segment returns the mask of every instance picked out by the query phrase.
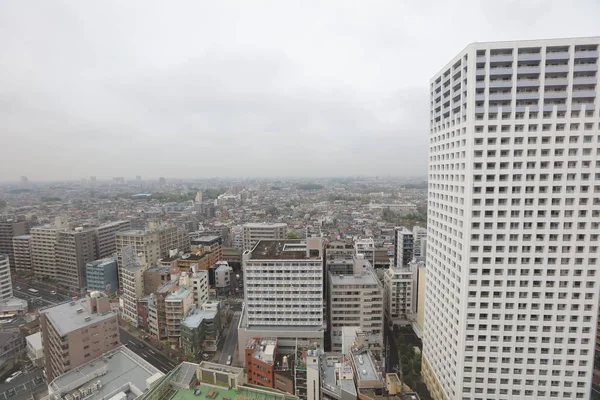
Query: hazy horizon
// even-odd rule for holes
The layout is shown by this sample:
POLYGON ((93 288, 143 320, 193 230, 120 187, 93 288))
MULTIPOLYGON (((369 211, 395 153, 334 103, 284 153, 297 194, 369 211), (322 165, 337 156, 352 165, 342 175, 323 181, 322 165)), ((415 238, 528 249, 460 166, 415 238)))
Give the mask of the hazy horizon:
POLYGON ((600 13, 600 2, 540 0, 499 2, 385 1, 351 3, 342 1, 224 2, 175 1, 164 3, 107 1, 99 2, 4 2, 0 7, 0 116, 3 150, 0 156, 0 181, 15 182, 22 174, 32 181, 77 180, 91 176, 257 176, 353 176, 426 175, 429 128, 429 78, 471 42, 599 35, 596 18, 600 13))

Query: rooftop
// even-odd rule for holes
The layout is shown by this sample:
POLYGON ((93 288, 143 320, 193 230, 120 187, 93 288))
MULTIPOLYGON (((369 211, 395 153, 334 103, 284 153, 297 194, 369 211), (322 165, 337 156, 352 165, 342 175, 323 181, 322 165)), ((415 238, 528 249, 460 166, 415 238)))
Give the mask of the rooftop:
POLYGON ((277 344, 277 339, 273 338, 250 338, 246 347, 254 350, 253 357, 262 361, 269 364, 273 365, 275 356, 275 351, 277 344))
POLYGON ((243 225, 246 228, 276 228, 287 227, 287 223, 247 223, 243 225))
POLYGON ((184 286, 180 286, 175 291, 171 293, 166 297, 165 301, 177 301, 182 299, 191 292, 188 288, 184 286))
POLYGON ((330 281, 331 285, 373 285, 378 286, 378 279, 372 274, 368 272, 363 272, 362 274, 348 275, 335 275, 330 273, 330 281))
POLYGON ((26 240, 24 239, 29 239, 33 236, 29 234, 24 234, 26 235, 21 235, 13 237, 13 239, 21 239, 26 240))
POLYGON ((128 399, 133 399, 139 396, 135 392, 146 392, 147 388, 147 379, 153 377, 158 378, 164 376, 160 371, 125 347, 121 346, 88 363, 74 369, 54 379, 49 386, 49 395, 58 392, 65 395, 79 388, 85 388, 98 381, 102 384, 100 389, 85 399, 94 400, 109 399, 120 392, 125 392, 128 399))
POLYGON ((121 231, 117 233, 117 235, 122 236, 144 236, 146 233, 146 231, 142 229, 131 229, 129 230, 121 231))
POLYGON ((41 332, 38 332, 31 335, 26 336, 25 338, 28 343, 31 343, 31 346, 35 349, 42 349, 41 332))
POLYGON ((90 267, 105 265, 105 264, 116 263, 116 259, 112 257, 107 257, 105 258, 93 261, 87 263, 86 266, 92 266, 90 267))
POLYGON ((27 301, 25 300, 14 297, 8 297, 10 298, 0 299, 0 313, 12 313, 27 309, 28 305, 27 301))
POLYGON ((201 236, 197 238, 192 239, 191 242, 193 244, 212 244, 221 240, 222 239, 220 236, 214 235, 208 235, 206 236, 201 236))
POLYGON ((258 260, 283 259, 281 260, 297 259, 301 260, 315 258, 320 258, 320 256, 312 257, 307 256, 307 244, 305 240, 260 240, 251 251, 251 259, 258 260))
MULTIPOLYGON (((358 381, 375 381, 380 380, 376 367, 371 355, 368 351, 366 351, 359 353, 355 353, 353 356, 355 364, 357 371, 358 381)), ((359 387, 361 386, 359 383, 359 387)))
POLYGON ((206 310, 195 308, 181 321, 181 324, 186 326, 190 328, 198 328, 204 319, 213 319, 217 316, 217 311, 213 310, 206 310))
POLYGON ((67 302, 60 304, 41 310, 51 322, 54 327, 60 335, 65 335, 71 332, 90 325, 112 318, 116 318, 116 314, 109 312, 104 314, 92 313, 87 309, 87 303, 85 299, 72 302, 67 302), (86 321, 89 316, 90 319, 86 321))

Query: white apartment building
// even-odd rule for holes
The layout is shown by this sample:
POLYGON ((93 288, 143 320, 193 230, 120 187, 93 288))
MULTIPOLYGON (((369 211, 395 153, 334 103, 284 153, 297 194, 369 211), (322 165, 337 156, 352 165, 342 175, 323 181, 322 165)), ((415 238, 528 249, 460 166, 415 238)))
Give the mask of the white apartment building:
POLYGON ((411 262, 413 258, 414 246, 414 237, 411 231, 404 227, 397 227, 394 231, 394 267, 406 267, 411 262))
POLYGON ((383 305, 383 292, 381 284, 374 272, 370 263, 361 273, 350 275, 334 275, 330 273, 329 280, 329 297, 328 301, 329 307, 330 329, 332 343, 332 352, 342 352, 342 328, 347 327, 360 328, 361 332, 366 336, 372 349, 376 351, 381 351, 383 343, 383 326, 384 322, 383 305))
POLYGON ((240 225, 236 225, 231 228, 231 242, 233 247, 239 250, 243 250, 244 246, 244 238, 243 234, 244 230, 242 226, 240 225))
POLYGON ((285 240, 287 232, 287 224, 283 223, 248 223, 243 225, 243 250, 252 250, 259 240, 285 240))
POLYGON ((31 252, 33 271, 36 276, 56 279, 57 265, 55 251, 58 230, 53 227, 36 227, 31 229, 31 244, 32 248, 31 252))
MULTIPOLYGON (((309 238, 301 240, 261 240, 253 249, 243 253, 245 304, 238 331, 238 342, 243 346, 249 338, 268 336, 278 338, 280 347, 294 347, 297 342, 323 345, 324 326, 323 287, 323 247, 321 238, 309 238)), ((240 347, 240 354, 244 355, 244 348, 240 347)))
POLYGON ((12 281, 11 277, 10 264, 10 260, 8 256, 4 254, 0 254, 0 300, 7 299, 13 297, 12 281))
POLYGON ((422 374, 435 399, 586 399, 590 398, 599 292, 598 251, 600 220, 600 120, 597 95, 600 37, 470 44, 431 79, 427 270, 422 374))
POLYGON ((197 264, 192 264, 189 272, 182 272, 179 281, 180 285, 190 288, 193 292, 193 303, 199 307, 209 299, 209 287, 208 270, 198 270, 197 264))
POLYGON ((410 267, 401 267, 397 268, 392 266, 384 273, 383 278, 384 285, 383 290, 385 316, 389 324, 404 325, 409 324, 411 319, 413 302, 413 273, 410 267))

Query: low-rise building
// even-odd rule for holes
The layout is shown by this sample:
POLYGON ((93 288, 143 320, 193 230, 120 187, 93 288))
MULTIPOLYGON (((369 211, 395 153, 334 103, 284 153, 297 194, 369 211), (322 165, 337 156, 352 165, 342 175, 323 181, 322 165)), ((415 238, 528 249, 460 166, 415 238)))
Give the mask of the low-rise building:
POLYGON ((194 307, 181 322, 181 345, 185 353, 189 355, 196 355, 203 351, 216 351, 217 342, 220 336, 220 330, 221 326, 219 310, 207 310, 194 307))
POLYGON ((81 400, 85 399, 94 400, 132 400, 142 397, 156 386, 164 376, 162 372, 124 346, 119 346, 82 365, 77 368, 55 377, 48 385, 48 395, 41 400, 54 400, 58 399, 73 400, 81 400))
POLYGON ((38 332, 31 335, 25 337, 26 345, 26 352, 28 357, 35 366, 42 367, 43 365, 43 356, 44 358, 42 343, 41 332, 38 332))

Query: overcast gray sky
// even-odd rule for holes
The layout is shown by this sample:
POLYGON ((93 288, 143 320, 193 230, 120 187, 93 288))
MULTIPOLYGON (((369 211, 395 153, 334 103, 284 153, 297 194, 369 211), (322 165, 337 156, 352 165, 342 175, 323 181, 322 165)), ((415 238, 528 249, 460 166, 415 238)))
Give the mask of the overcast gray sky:
POLYGON ((600 2, 552 0, 471 1, 412 0, 406 1, 304 1, 19 1, 0 1, 0 180, 16 180, 22 174, 33 180, 82 178, 91 175, 102 176, 149 177, 426 175, 429 78, 470 42, 480 41, 599 35, 600 2))

